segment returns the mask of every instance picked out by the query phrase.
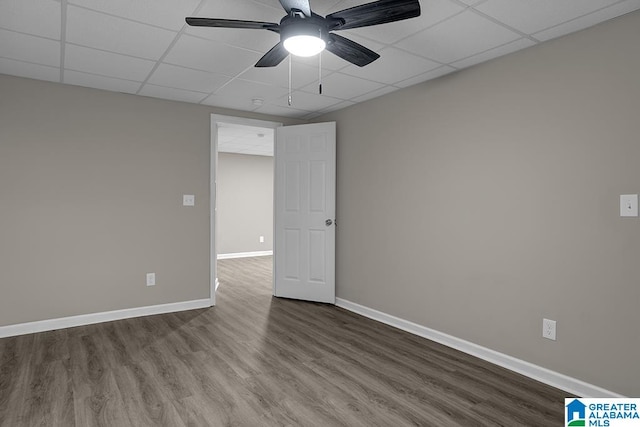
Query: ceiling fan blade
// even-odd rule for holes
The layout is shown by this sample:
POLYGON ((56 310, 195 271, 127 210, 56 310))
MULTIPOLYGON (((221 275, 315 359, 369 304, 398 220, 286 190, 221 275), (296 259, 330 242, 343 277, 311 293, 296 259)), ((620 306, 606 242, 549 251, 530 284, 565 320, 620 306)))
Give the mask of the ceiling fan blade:
POLYGON ((336 34, 329 34, 328 41, 326 48, 328 51, 349 62, 360 67, 367 65, 379 58, 380 55, 365 47, 351 40, 336 34))
POLYGON ((281 5, 285 9, 287 13, 290 13, 292 9, 296 9, 301 11, 305 16, 310 17, 311 13, 309 2, 308 0, 279 0, 281 5))
POLYGON ((418 0, 381 0, 365 4, 336 12, 326 16, 326 20, 334 21, 330 27, 331 30, 342 30, 369 26, 393 22, 420 16, 420 5, 418 0))
POLYGON ((222 19, 191 17, 184 18, 189 26, 215 27, 249 29, 264 29, 279 32, 279 24, 276 23, 253 21, 222 19))
POLYGON ((282 62, 289 54, 289 53, 284 47, 282 43, 280 42, 267 52, 255 65, 255 67, 272 67, 276 66, 282 62))

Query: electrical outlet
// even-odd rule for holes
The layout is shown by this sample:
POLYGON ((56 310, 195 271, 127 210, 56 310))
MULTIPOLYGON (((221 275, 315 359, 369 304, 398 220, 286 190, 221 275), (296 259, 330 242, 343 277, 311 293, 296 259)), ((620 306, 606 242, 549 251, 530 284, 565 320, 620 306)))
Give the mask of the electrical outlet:
POLYGON ((542 336, 545 338, 556 341, 556 321, 548 319, 543 319, 543 327, 542 336))
POLYGON ((260 236, 259 238, 259 242, 262 243, 266 242, 265 241, 265 240, 264 236, 260 236))
POLYGON ((155 273, 147 273, 146 276, 146 286, 155 286, 156 283, 155 278, 155 273))

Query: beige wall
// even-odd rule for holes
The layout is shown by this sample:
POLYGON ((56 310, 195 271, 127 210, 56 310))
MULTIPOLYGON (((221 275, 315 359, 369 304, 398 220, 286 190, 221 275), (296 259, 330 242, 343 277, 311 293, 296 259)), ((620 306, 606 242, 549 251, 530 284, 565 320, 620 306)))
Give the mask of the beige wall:
POLYGON ((274 172, 273 157, 225 153, 219 153, 217 169, 217 252, 220 254, 261 251, 269 251, 273 249, 273 180, 274 172), (265 243, 258 242, 260 235, 265 237, 265 243))
POLYGON ((321 117, 319 121, 337 120, 338 146, 338 176, 337 297, 362 304, 626 395, 640 396, 640 270, 640 218, 619 218, 619 194, 640 192, 640 12, 452 75, 321 117), (557 342, 541 338, 543 316, 558 321, 557 342))
MULTIPOLYGON (((96 312, 209 298, 209 185, 210 113, 231 115, 235 112, 207 107, 24 79, 0 75, 0 326, 96 312), (196 194, 196 207, 182 207, 182 194, 196 194), (145 287, 146 272, 156 272, 157 286, 145 287)), ((244 113, 249 118, 273 119, 244 113)))

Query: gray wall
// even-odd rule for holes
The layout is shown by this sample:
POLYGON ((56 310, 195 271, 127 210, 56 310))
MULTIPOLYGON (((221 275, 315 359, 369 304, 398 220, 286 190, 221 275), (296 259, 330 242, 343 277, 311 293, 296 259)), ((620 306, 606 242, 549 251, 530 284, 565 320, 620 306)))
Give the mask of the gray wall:
POLYGON ((319 118, 318 121, 337 120, 338 172, 337 296, 347 299, 629 396, 640 396, 640 272, 640 218, 619 218, 619 194, 640 192, 640 13, 635 13, 591 29, 319 118), (558 321, 558 340, 554 342, 541 337, 543 316, 558 321))
MULTIPOLYGON (((239 114, 208 107, 121 94, 0 75, 0 326, 88 313, 209 298, 209 185, 210 113, 239 114), (184 193, 196 195, 196 206, 189 208, 181 206, 184 193), (146 272, 156 272, 157 286, 145 287, 146 272)), ((244 113, 248 117, 270 120, 275 118, 244 113)))
POLYGON ((269 251, 273 249, 273 157, 226 153, 219 153, 218 157, 217 180, 218 184, 217 203, 217 254, 262 251, 269 251), (265 243, 259 243, 259 236, 265 236, 265 243))

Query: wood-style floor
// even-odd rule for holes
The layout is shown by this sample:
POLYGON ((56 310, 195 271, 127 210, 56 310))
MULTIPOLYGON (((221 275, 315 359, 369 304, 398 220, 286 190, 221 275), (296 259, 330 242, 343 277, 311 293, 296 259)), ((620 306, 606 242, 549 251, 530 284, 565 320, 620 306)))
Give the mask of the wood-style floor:
POLYGON ((133 319, 9 338, 0 339, 0 426, 9 426, 315 426, 547 426, 562 425, 565 393, 459 352, 359 316, 333 306, 273 298, 271 294, 271 257, 219 261, 218 304, 215 308, 133 319))

